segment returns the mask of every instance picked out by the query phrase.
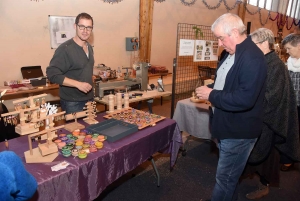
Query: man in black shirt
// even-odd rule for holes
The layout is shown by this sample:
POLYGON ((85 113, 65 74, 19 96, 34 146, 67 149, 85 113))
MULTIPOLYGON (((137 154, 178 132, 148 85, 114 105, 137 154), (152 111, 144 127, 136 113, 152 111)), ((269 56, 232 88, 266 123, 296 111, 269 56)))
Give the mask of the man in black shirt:
POLYGON ((76 18, 74 26, 76 30, 76 35, 71 39, 65 42, 59 46, 50 62, 50 64, 46 71, 48 79, 53 83, 56 83, 60 85, 59 93, 61 106, 63 111, 66 111, 66 114, 82 111, 85 103, 93 99, 94 94, 92 89, 93 83, 92 77, 93 75, 94 58, 92 46, 87 41, 91 35, 93 28, 93 19, 88 13, 81 13, 76 18))

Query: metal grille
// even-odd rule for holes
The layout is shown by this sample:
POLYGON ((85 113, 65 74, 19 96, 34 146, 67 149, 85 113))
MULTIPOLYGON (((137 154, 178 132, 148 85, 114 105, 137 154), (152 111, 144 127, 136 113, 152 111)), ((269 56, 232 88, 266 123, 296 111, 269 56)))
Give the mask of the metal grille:
POLYGON ((176 55, 176 57, 173 62, 173 75, 172 90, 172 94, 171 117, 173 117, 175 107, 178 101, 184 99, 192 97, 192 93, 198 85, 199 87, 202 82, 199 75, 198 66, 208 66, 213 68, 217 68, 217 61, 205 61, 193 62, 193 56, 179 56, 180 39, 196 40, 196 31, 195 27, 202 29, 203 36, 201 37, 199 33, 197 40, 216 40, 216 38, 213 34, 210 26, 199 25, 193 24, 179 23, 177 27, 176 55))

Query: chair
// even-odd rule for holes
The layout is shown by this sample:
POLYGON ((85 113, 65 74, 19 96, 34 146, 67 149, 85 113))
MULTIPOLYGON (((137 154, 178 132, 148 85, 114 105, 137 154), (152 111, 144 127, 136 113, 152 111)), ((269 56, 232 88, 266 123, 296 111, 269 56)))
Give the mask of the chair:
POLYGON ((208 66, 198 66, 198 70, 200 82, 201 82, 201 86, 204 85, 204 80, 211 79, 211 68, 208 66))

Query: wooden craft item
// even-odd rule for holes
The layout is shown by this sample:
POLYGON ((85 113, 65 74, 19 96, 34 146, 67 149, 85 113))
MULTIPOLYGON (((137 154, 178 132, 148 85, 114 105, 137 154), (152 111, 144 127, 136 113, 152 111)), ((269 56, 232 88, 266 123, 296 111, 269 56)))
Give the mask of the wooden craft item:
POLYGON ((58 156, 58 152, 50 154, 46 156, 42 156, 40 153, 39 148, 36 148, 32 150, 33 152, 32 156, 29 151, 24 152, 25 158, 26 163, 46 163, 51 162, 58 156))
POLYGON ((28 139, 29 151, 24 152, 26 163, 37 163, 52 162, 58 155, 58 149, 56 145, 51 141, 56 134, 56 130, 64 127, 63 125, 61 126, 54 127, 53 118, 58 115, 62 115, 66 112, 62 112, 47 116, 46 112, 41 112, 40 108, 40 104, 45 104, 45 97, 48 94, 40 94, 42 95, 32 96, 14 101, 13 102, 16 111, 11 112, 0 115, 3 117, 10 116, 18 114, 20 122, 15 128, 15 130, 18 134, 23 135, 28 134, 28 139), (45 122, 49 120, 49 126, 46 130, 44 126, 43 130, 39 128, 40 126, 39 122, 45 122), (37 148, 32 148, 32 139, 34 139, 37 138, 39 143, 37 148), (46 143, 41 143, 41 138, 46 139, 46 143), (22 107, 21 103, 25 105, 22 107), (29 103, 29 108, 27 104, 27 103, 29 103), (41 98, 41 103, 39 98, 41 98))
POLYGON ((200 99, 191 97, 190 100, 191 102, 198 103, 204 103, 207 101, 204 99, 200 99))
POLYGON ((84 129, 85 127, 85 126, 81 124, 76 121, 72 123, 70 123, 65 125, 65 129, 71 132, 72 132, 77 129, 84 129))
POLYGON ((121 93, 117 93, 116 98, 117 96, 117 110, 120 110, 118 111, 122 110, 122 94, 121 93))
POLYGON ((155 126, 157 122, 158 122, 166 118, 162 116, 154 114, 150 114, 146 112, 139 110, 133 109, 129 107, 130 108, 125 109, 125 108, 119 111, 116 111, 102 117, 109 119, 114 118, 112 119, 122 120, 128 123, 135 124, 138 125, 138 128, 140 130, 149 126, 155 126), (129 116, 131 116, 132 121, 137 121, 139 118, 140 122, 138 123, 134 123, 129 121, 125 121, 124 118, 122 118, 126 116, 127 116, 127 120, 129 120, 129 116), (151 119, 153 119, 149 122, 146 121, 146 116, 151 116, 151 119), (123 117, 121 117, 120 117, 122 114, 123 112, 123 117), (139 116, 137 115, 138 113, 139 115, 139 116), (137 124, 142 124, 140 125, 137 124), (136 112, 133 112, 134 111, 136 112))
POLYGON ((39 106, 36 106, 34 99, 43 98, 47 96, 47 94, 42 94, 40 95, 32 96, 14 101, 13 102, 14 106, 15 104, 20 105, 21 103, 28 102, 29 102, 29 109, 25 104, 23 108, 20 106, 14 108, 17 110, 12 112, 1 114, 1 118, 2 117, 19 114, 20 123, 15 128, 15 132, 21 135, 25 135, 39 131, 39 128, 35 128, 34 126, 35 122, 32 122, 32 119, 36 119, 37 117, 37 112, 35 111, 39 110, 39 106), (26 124, 27 116, 24 114, 26 113, 30 113, 31 118, 29 122, 27 123, 26 124))
POLYGON ((109 111, 106 112, 111 113, 115 112, 114 111, 114 103, 115 99, 114 101, 115 97, 113 94, 109 94, 111 95, 108 95, 108 99, 109 111))
POLYGON ((77 129, 81 129, 86 128, 81 124, 77 123, 77 120, 78 118, 87 117, 83 119, 86 123, 91 124, 99 123, 97 122, 99 121, 95 120, 96 114, 95 109, 96 111, 96 105, 92 102, 87 102, 86 104, 86 108, 87 110, 74 113, 75 114, 69 114, 65 116, 65 118, 67 121, 75 119, 75 122, 73 123, 67 124, 65 128, 69 131, 71 132, 74 131, 70 129, 72 129, 76 130, 77 129), (78 126, 78 128, 75 127, 78 126))
POLYGON ((54 128, 43 130, 43 131, 31 134, 28 135, 29 150, 25 152, 24 151, 25 159, 26 163, 39 163, 52 162, 58 155, 58 150, 57 145, 52 142, 52 135, 55 131, 64 127, 65 126, 59 126, 54 128), (47 139, 45 143, 39 143, 37 148, 32 148, 32 138, 35 138, 43 135, 47 135, 47 139))
POLYGON ((124 108, 127 109, 129 108, 129 95, 130 94, 126 93, 124 95, 124 108))
POLYGON ((95 121, 96 113, 96 106, 95 102, 88 102, 87 104, 86 102, 87 111, 86 109, 87 117, 83 119, 86 123, 91 124, 95 124, 99 122, 96 119, 95 121))

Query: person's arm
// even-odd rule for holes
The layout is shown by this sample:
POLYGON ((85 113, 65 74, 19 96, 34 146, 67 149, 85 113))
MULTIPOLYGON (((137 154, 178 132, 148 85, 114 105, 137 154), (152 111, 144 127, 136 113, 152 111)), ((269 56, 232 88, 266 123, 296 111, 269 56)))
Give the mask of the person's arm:
POLYGON ((31 174, 27 172, 21 160, 14 152, 10 151, 4 151, 0 153, 0 175, 1 180, 0 185, 0 200, 11 200, 22 201, 30 199, 36 191, 37 187, 37 183, 35 179, 31 174))
POLYGON ((65 74, 69 69, 71 65, 71 63, 67 54, 67 47, 61 47, 56 50, 54 55, 50 62, 50 65, 47 67, 46 72, 47 76, 50 81, 50 82, 65 86, 72 87, 74 87, 81 91, 85 93, 89 92, 92 88, 90 84, 86 82, 82 82, 66 77, 65 74))
POLYGON ((238 88, 233 91, 228 92, 223 90, 212 90, 209 96, 208 100, 216 107, 226 111, 242 111, 247 110, 253 107, 265 83, 267 75, 267 65, 264 59, 260 58, 256 59, 252 59, 238 64, 241 65, 236 79, 239 79, 239 84, 238 88))
POLYGON ((89 83, 85 82, 80 82, 76 80, 65 77, 65 78, 62 85, 71 87, 75 87, 81 91, 85 93, 89 92, 92 88, 92 87, 89 83))

